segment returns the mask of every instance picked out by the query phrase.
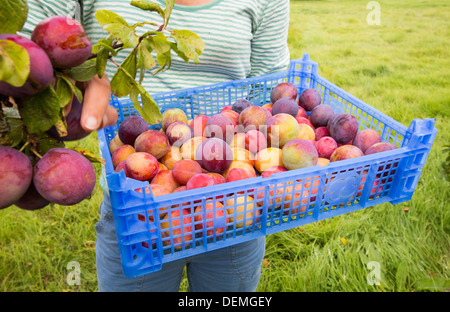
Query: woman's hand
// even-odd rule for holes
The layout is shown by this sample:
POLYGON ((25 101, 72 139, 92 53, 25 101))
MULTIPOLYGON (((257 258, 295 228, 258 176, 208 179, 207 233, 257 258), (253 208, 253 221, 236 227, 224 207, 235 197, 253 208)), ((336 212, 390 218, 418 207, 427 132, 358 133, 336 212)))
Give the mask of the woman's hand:
POLYGON ((114 124, 117 122, 118 116, 117 110, 109 104, 111 92, 110 82, 105 74, 102 78, 95 76, 90 80, 82 85, 82 89, 84 89, 83 106, 81 117, 81 126, 87 131, 94 131, 114 124))

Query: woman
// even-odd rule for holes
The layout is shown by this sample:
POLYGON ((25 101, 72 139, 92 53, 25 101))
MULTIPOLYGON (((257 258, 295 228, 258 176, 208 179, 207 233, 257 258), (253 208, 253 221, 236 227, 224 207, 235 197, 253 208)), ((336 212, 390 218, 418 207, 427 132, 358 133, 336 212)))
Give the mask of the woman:
MULTIPOLYGON (((286 70, 290 59, 287 43, 290 10, 288 0, 176 0, 167 29, 187 29, 199 35, 206 44, 199 64, 186 63, 173 54, 171 69, 153 76, 144 77, 143 85, 150 94, 226 81, 246 78, 286 70)), ((183 259, 163 264, 161 271, 134 278, 128 278, 123 275, 107 186, 103 185, 105 190, 101 209, 101 218, 96 227, 97 236, 96 247, 97 273, 99 291, 179 291, 183 268, 186 267, 190 291, 255 291, 259 282, 265 246, 265 237, 183 259)), ((95 19, 95 12, 99 9, 106 9, 116 12, 131 24, 144 21, 161 22, 161 18, 156 14, 147 12, 131 6, 129 0, 40 1, 28 0, 30 11, 23 33, 31 33, 36 24, 46 17, 54 15, 63 15, 74 16, 80 11, 80 18, 93 44, 107 36, 95 19)), ((86 130, 92 131, 116 123, 117 113, 109 104, 110 89, 109 80, 116 69, 113 64, 109 64, 102 79, 95 77, 89 82, 86 91, 81 123, 86 130)), ((113 59, 120 64, 126 56, 126 50, 113 59)), ((159 4, 164 7, 165 1, 158 0, 159 4)))

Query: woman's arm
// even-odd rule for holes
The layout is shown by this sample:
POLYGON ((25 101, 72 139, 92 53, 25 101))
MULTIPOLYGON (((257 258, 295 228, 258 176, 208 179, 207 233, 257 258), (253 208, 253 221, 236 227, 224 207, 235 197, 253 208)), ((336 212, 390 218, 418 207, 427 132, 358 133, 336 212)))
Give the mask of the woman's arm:
MULTIPOLYGON (((81 85, 84 95, 84 99, 81 120, 81 126, 88 131, 94 131, 113 124, 117 121, 118 115, 116 109, 109 105, 111 92, 110 83, 106 75, 102 78, 96 76, 89 81, 81 85)), ((75 17, 78 12, 78 1, 74 0, 62 1, 52 1, 50 6, 46 1, 28 0, 29 12, 27 21, 19 35, 30 38, 33 30, 39 22, 48 17, 58 15, 71 17, 75 17)))
POLYGON ((290 55, 287 43, 289 25, 290 11, 290 4, 289 0, 268 0, 262 14, 259 19, 253 38, 251 45, 251 72, 249 76, 258 76, 280 71, 287 70, 290 60, 290 55))

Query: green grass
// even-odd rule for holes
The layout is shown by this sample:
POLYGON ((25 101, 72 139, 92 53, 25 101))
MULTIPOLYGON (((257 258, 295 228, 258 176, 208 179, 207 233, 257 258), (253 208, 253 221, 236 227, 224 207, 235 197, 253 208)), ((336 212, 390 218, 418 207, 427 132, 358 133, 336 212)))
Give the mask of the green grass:
MULTIPOLYGON (((445 291, 449 289, 450 239, 449 183, 442 177, 442 164, 445 160, 444 146, 449 144, 450 122, 450 53, 448 48, 450 41, 450 13, 448 1, 378 1, 381 6, 381 26, 367 25, 367 1, 291 1, 291 14, 289 44, 292 59, 301 58, 304 52, 319 63, 320 75, 406 126, 415 118, 434 118, 439 131, 412 199, 398 205, 384 204, 268 236, 259 291, 359 291, 380 292, 445 291), (369 265, 374 261, 379 264, 381 278, 380 285, 369 285, 367 278, 374 268, 369 265)), ((96 291, 95 248, 95 235, 94 226, 99 217, 99 207, 102 196, 99 185, 91 199, 71 207, 56 206, 34 212, 22 211, 13 207, 0 211, 0 291, 96 291), (67 264, 71 261, 79 261, 81 273, 81 286, 70 286, 66 281, 69 271, 67 264)), ((95 134, 79 142, 83 147, 97 152, 97 138, 95 134)), ((181 290, 187 290, 187 281, 183 279, 181 290)))

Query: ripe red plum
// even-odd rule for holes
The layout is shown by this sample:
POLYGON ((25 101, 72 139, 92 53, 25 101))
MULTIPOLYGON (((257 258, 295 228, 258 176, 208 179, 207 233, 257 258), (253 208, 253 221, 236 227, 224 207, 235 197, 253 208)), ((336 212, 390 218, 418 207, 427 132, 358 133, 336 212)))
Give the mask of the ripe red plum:
POLYGON ((327 126, 329 119, 334 115, 334 111, 332 107, 328 105, 325 104, 321 104, 313 108, 309 116, 310 121, 314 126, 315 127, 327 126))
POLYGON ((31 183, 33 171, 30 159, 23 153, 13 148, 5 146, 0 146, 0 209, 8 207, 17 201, 25 194, 31 183))
POLYGON ((358 121, 356 117, 348 113, 339 113, 332 116, 329 120, 327 127, 330 134, 335 140, 339 144, 346 144, 354 139, 359 129, 359 125, 358 121))
POLYGON ((284 113, 292 115, 294 118, 298 115, 299 110, 299 106, 296 100, 291 98, 292 97, 283 97, 285 98, 281 98, 275 102, 272 108, 272 115, 276 115, 280 113, 284 113))
POLYGON ((280 99, 286 97, 287 97, 291 98, 295 100, 296 99, 298 94, 297 89, 294 84, 287 82, 282 82, 284 83, 280 83, 273 88, 270 95, 270 99, 272 103, 274 103, 280 99))
POLYGON ((34 29, 31 36, 32 41, 36 42, 41 47, 45 50, 55 68, 65 69, 75 67, 84 63, 91 55, 92 43, 82 25, 75 19, 65 16, 53 16, 45 19, 38 24, 34 29))
POLYGON ((195 158, 202 168, 203 168, 209 172, 222 173, 226 171, 230 165, 234 158, 233 152, 230 146, 224 141, 217 138, 208 138, 210 139, 203 140, 198 146, 196 151, 195 158))
POLYGON ((74 205, 80 202, 90 196, 94 188, 96 181, 96 177, 94 168, 91 162, 85 157, 73 150, 64 148, 53 148, 48 151, 36 164, 34 168, 34 174, 33 181, 37 191, 46 199, 54 203, 62 205, 74 205))
POLYGON ((148 124, 143 117, 135 115, 136 116, 131 116, 126 118, 120 125, 118 130, 118 134, 121 141, 125 144, 129 145, 134 146, 136 138, 143 132, 148 130, 149 125, 148 124))
POLYGON ((9 40, 25 48, 28 53, 30 62, 30 72, 28 78, 23 86, 17 87, 11 85, 4 81, 0 81, 0 94, 2 95, 20 98, 34 95, 48 87, 53 79, 53 68, 50 60, 44 50, 31 40, 14 34, 0 34, 0 40, 9 40))
POLYGON ((310 88, 305 90, 300 94, 299 99, 299 105, 305 109, 307 111, 312 111, 314 107, 320 105, 322 101, 320 93, 316 89, 310 88))
POLYGON ((81 114, 83 106, 83 103, 80 103, 76 97, 74 96, 72 101, 70 110, 66 117, 65 116, 67 131, 67 136, 60 136, 57 130, 54 126, 47 131, 47 134, 53 138, 62 141, 70 141, 79 140, 85 137, 91 133, 83 129, 80 122, 81 118, 81 114))

